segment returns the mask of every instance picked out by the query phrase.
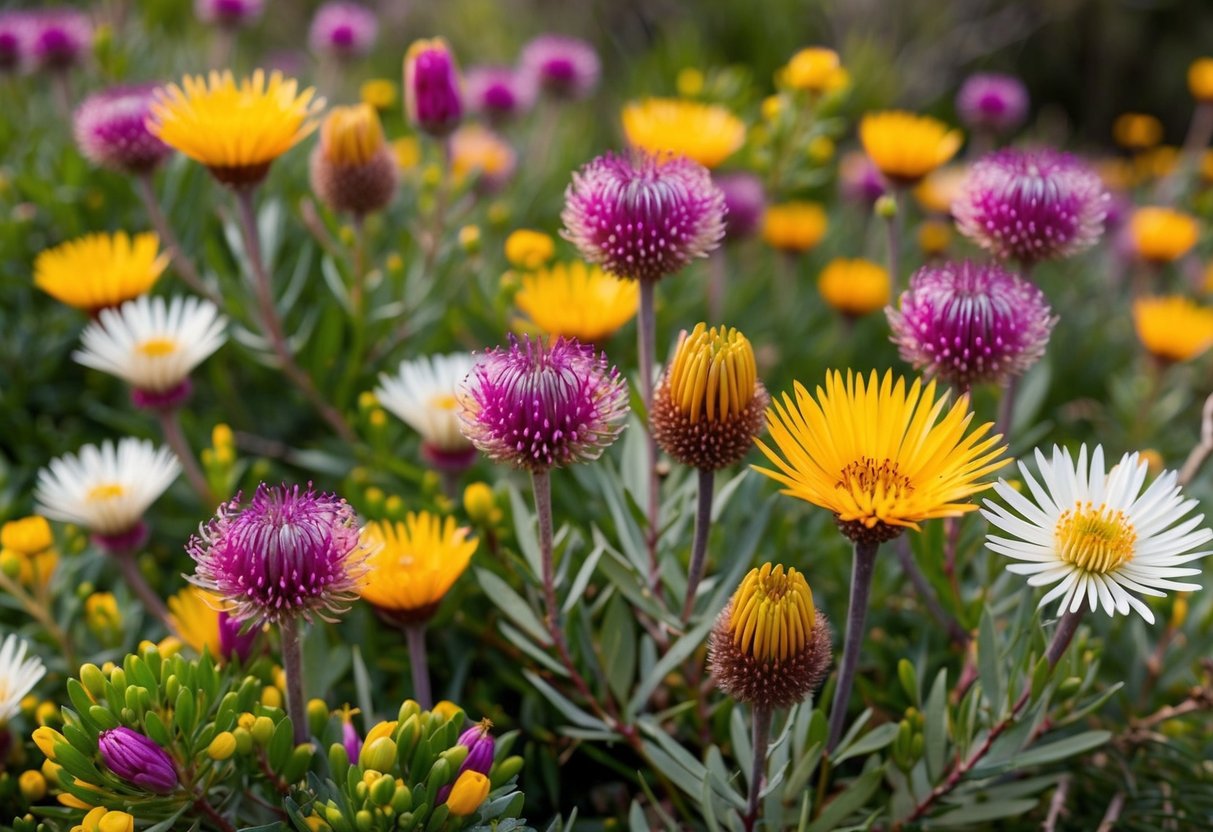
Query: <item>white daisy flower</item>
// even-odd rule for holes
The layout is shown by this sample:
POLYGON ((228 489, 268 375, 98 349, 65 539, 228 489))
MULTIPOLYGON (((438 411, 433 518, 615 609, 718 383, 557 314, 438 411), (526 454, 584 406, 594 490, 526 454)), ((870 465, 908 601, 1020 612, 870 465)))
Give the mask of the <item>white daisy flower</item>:
POLYGON ((33 656, 27 659, 28 644, 14 634, 9 634, 0 645, 0 725, 10 719, 19 711, 21 701, 45 674, 46 670, 40 658, 33 656))
POLYGON ((137 390, 153 393, 168 393, 186 382, 191 371, 224 344, 227 321, 212 302, 193 297, 176 297, 169 301, 164 298, 144 295, 115 309, 104 309, 81 335, 82 348, 72 355, 78 363, 120 377, 137 390))
POLYGON ((457 416, 456 390, 475 364, 475 357, 468 353, 456 353, 447 355, 436 355, 402 362, 395 376, 380 375, 380 385, 374 392, 380 403, 421 435, 424 453, 431 462, 439 464, 446 460, 462 468, 469 464, 475 452, 471 442, 461 433, 457 416))
POLYGON ((1200 569, 1181 566, 1211 553, 1197 550, 1213 538, 1213 531, 1201 527, 1203 514, 1182 519, 1198 504, 1196 500, 1182 498, 1175 471, 1165 471, 1143 492, 1148 469, 1137 453, 1127 454, 1106 473, 1102 447, 1097 445, 1089 458, 1084 444, 1075 463, 1069 451, 1054 447, 1051 461, 1037 448, 1038 481, 1022 461, 1018 465, 1034 503, 1002 479, 994 488, 1008 508, 985 499, 982 513, 994 527, 1010 536, 988 535, 987 548, 1022 562, 1008 566, 1009 572, 1028 576, 1030 586, 1055 585, 1041 598, 1041 607, 1060 597, 1059 613, 1078 611, 1086 602, 1093 612, 1100 605, 1109 616, 1136 611, 1151 624, 1155 617, 1137 595, 1165 597, 1163 590, 1196 591, 1202 586, 1172 579, 1200 574, 1200 569))
POLYGON ((147 509, 168 487, 180 473, 180 463, 168 448, 156 449, 151 441, 127 437, 115 445, 107 440, 100 446, 86 445, 76 454, 67 454, 53 460, 39 472, 34 494, 40 513, 52 519, 79 524, 96 534, 107 536, 121 535, 137 527, 147 509))

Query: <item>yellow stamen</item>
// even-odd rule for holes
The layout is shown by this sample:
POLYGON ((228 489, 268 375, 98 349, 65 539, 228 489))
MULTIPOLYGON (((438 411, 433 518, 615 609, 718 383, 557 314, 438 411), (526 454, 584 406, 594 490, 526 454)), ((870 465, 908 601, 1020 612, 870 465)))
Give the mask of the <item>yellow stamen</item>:
POLYGON ((453 411, 457 405, 457 400, 455 396, 450 394, 440 394, 432 397, 429 401, 429 406, 434 409, 449 411, 453 411))
POLYGON ((1137 536, 1135 528, 1122 511, 1110 509, 1102 504, 1096 509, 1089 500, 1061 513, 1055 528, 1055 545, 1062 560, 1088 572, 1106 574, 1115 570, 1132 560, 1137 536))
POLYGON ((385 143, 382 127, 375 109, 369 103, 354 106, 334 108, 325 119, 320 130, 321 147, 326 158, 333 163, 342 165, 365 164, 375 157, 385 143))
POLYGON ((123 485, 119 483, 104 483, 93 487, 87 494, 87 499, 91 502, 100 502, 119 498, 125 494, 125 489, 123 485))
POLYGON ((141 354, 148 357, 161 357, 173 354, 178 348, 177 342, 168 338, 152 338, 139 343, 136 347, 136 351, 141 354))
POLYGON ((709 328, 701 322, 689 335, 684 331, 681 336, 669 371, 670 400, 694 423, 699 421, 702 412, 708 421, 721 421, 737 417, 751 404, 757 382, 757 370, 753 350, 747 338, 736 329, 709 328))
POLYGON ((735 645, 744 652, 762 661, 785 661, 803 650, 811 634, 816 615, 810 588, 802 574, 789 567, 785 575, 784 566, 767 563, 761 567, 751 570, 733 597, 729 626, 735 645))

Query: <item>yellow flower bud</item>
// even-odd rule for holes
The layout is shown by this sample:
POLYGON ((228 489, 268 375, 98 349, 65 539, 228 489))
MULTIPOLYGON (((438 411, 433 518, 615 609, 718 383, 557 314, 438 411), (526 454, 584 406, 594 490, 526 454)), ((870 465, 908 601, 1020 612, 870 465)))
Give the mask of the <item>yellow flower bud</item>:
POLYGON ((225 731, 216 735, 207 748, 207 754, 212 760, 219 761, 223 761, 228 759, 235 753, 237 746, 236 736, 231 731, 225 731))
POLYGON ((375 78, 365 81, 360 88, 360 100, 364 103, 371 106, 380 111, 388 109, 395 104, 397 97, 397 86, 392 80, 381 78, 375 78))
POLYGON ((686 67, 679 71, 676 80, 676 87, 680 96, 687 98, 692 98, 702 94, 705 84, 705 76, 698 68, 686 67))
POLYGON ((459 817, 470 815, 478 809, 488 795, 490 788, 490 782, 488 777, 477 771, 467 770, 460 775, 453 786, 445 804, 452 815, 459 817))
POLYGON ((384 737, 389 737, 393 735, 398 725, 398 721, 382 721, 371 728, 364 739, 364 746, 369 744, 375 740, 384 737))
POLYGON ((18 779, 19 790, 26 801, 30 803, 38 802, 46 796, 47 790, 47 781, 43 774, 36 770, 29 770, 22 773, 18 779))
POLYGON ((435 704, 431 710, 435 713, 439 714, 444 720, 449 720, 456 714, 463 710, 456 704, 449 700, 442 700, 435 704))
POLYGON ((520 229, 511 233, 506 239, 504 248, 507 261, 515 267, 531 270, 539 268, 554 256, 555 244, 553 238, 540 231, 528 229, 520 229))
POLYGON ((261 704, 267 707, 281 708, 283 705, 283 696, 281 690, 276 687, 268 686, 262 689, 260 700, 261 704))
POLYGON ((0 544, 4 549, 28 556, 36 554, 50 548, 53 543, 52 531, 46 518, 34 515, 5 523, 0 529, 0 544))
POLYGON ((483 482, 473 482, 466 487, 463 496, 463 502, 464 508, 470 519, 481 526, 493 526, 502 519, 502 512, 495 504, 494 496, 491 487, 483 482))
POLYGON ((386 736, 381 736, 371 742, 367 742, 363 747, 360 754, 359 763, 364 769, 372 769, 378 771, 387 771, 391 769, 395 761, 397 750, 397 745, 392 739, 386 736))
POLYGON ((66 740, 61 733, 47 726, 43 726, 34 730, 31 737, 37 746, 48 759, 54 760, 55 756, 54 749, 56 744, 61 742, 66 743, 66 740))
POLYGON ((481 234, 479 227, 475 225, 466 225, 461 227, 458 233, 459 244, 464 251, 468 253, 476 253, 480 250, 481 234))
POLYGON ((126 812, 116 811, 108 811, 100 820, 98 827, 98 832, 134 832, 134 817, 126 812))

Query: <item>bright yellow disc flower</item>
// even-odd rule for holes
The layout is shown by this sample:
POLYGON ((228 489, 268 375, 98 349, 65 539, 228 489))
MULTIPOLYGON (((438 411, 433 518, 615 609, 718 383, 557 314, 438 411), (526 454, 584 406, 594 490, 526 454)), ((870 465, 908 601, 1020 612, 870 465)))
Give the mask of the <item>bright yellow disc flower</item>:
POLYGON ((962 133, 933 118, 904 111, 884 111, 865 115, 859 125, 859 137, 865 151, 872 162, 884 176, 896 183, 906 185, 915 183, 950 160, 960 148, 963 141, 962 133))
POLYGON ((466 568, 478 544, 477 538, 468 539, 469 529, 458 527, 453 517, 441 518, 426 512, 408 513, 404 522, 371 522, 363 529, 363 541, 373 552, 367 560, 366 582, 361 589, 362 597, 388 618, 405 623, 421 623, 432 617, 442 599, 466 568))
POLYGON ((598 266, 592 266, 580 261, 556 263, 545 269, 523 275, 520 280, 521 287, 515 296, 516 306, 532 323, 549 336, 572 337, 587 343, 598 343, 606 339, 636 315, 639 302, 639 285, 637 281, 622 280, 606 273, 598 266))
POLYGON ((890 301, 890 281, 886 269, 877 263, 863 259, 836 258, 826 265, 818 278, 818 289, 823 298, 830 307, 847 316, 859 317, 884 308, 890 301))
POLYGON ((37 256, 34 266, 36 286, 65 304, 93 313, 115 306, 148 292, 169 263, 169 255, 159 253, 159 239, 155 233, 142 233, 131 237, 123 231, 113 234, 97 233, 84 236, 44 251, 37 256))
POLYGON ((1158 264, 1171 262, 1185 255, 1196 243, 1199 236, 1199 226, 1196 219, 1190 215, 1170 208, 1159 206, 1145 206, 1135 210, 1129 221, 1129 234, 1137 254, 1145 261, 1158 264))
POLYGON ((650 98, 625 105, 622 114, 622 124, 628 143, 634 147, 652 154, 671 153, 689 158, 709 168, 717 167, 745 143, 746 127, 739 118, 722 106, 669 98, 650 98))
POLYGON ((172 84, 160 90, 150 109, 149 129, 164 142, 207 167, 218 180, 232 187, 248 187, 262 181, 271 163, 309 135, 316 127, 315 117, 324 106, 324 100, 316 97, 313 87, 299 92, 298 83, 276 71, 267 76, 263 70, 237 82, 230 71, 213 71, 207 76, 186 76, 180 86, 172 84))
POLYGON ((854 541, 871 543, 888 540, 928 519, 959 515, 978 508, 965 499, 991 486, 980 480, 1004 464, 1001 436, 990 436, 991 422, 965 433, 973 417, 967 395, 946 408, 946 395, 937 399, 935 381, 924 387, 920 378, 909 386, 889 370, 881 381, 874 370, 866 384, 860 375, 828 371, 825 389, 818 387, 815 399, 798 381, 794 386, 795 400, 786 393, 767 410, 767 424, 775 450, 758 440, 758 446, 778 470, 755 468, 786 486, 782 492, 832 511, 843 533, 854 541))
POLYGON ((1191 360, 1213 345, 1213 308, 1201 306, 1186 298, 1177 296, 1142 298, 1133 303, 1133 316, 1136 332, 1145 349, 1158 360, 1166 362, 1179 362, 1191 360))
POLYGON ((824 236, 828 228, 828 217, 823 207, 816 202, 792 201, 768 206, 763 217, 761 234, 764 241, 777 250, 790 253, 804 253, 815 247, 824 236))

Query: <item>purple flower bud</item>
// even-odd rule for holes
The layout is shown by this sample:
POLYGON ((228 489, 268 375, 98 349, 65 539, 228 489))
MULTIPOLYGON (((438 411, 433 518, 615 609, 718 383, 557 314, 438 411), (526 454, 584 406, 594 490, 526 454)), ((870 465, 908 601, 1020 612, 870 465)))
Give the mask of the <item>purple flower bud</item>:
POLYGON ((19 12, 0 13, 0 73, 16 72, 20 68, 25 55, 25 43, 28 36, 29 18, 27 14, 19 12))
POLYGON ((967 261, 923 267, 911 277, 909 287, 901 296, 899 309, 885 309, 892 329, 892 340, 899 345, 901 357, 929 374, 966 389, 979 382, 1001 382, 1023 373, 1042 356, 1056 320, 1042 292, 1036 286, 995 264, 977 264, 967 261))
POLYGON ((1021 125, 1027 116, 1029 99, 1026 87, 1020 80, 1010 75, 981 73, 970 76, 963 84, 957 94, 956 103, 957 115, 963 124, 973 130, 983 130, 998 134, 1010 132, 1021 125))
POLYGON ((704 257, 718 246, 724 234, 725 197, 705 167, 684 157, 657 157, 644 154, 628 157, 608 153, 595 159, 575 173, 565 195, 565 207, 561 216, 565 226, 563 235, 575 245, 585 259, 620 277, 654 281, 678 271, 694 259, 704 257))
POLYGON ((343 721, 342 728, 342 742, 348 758, 351 762, 357 763, 362 746, 362 740, 352 722, 348 717, 343 721))
POLYGON ((178 777, 173 761, 166 751, 149 738, 127 727, 121 726, 100 733, 98 740, 99 750, 104 764, 117 776, 150 792, 158 794, 169 794, 178 786, 178 777))
POLYGON ((412 124, 432 136, 441 138, 450 134, 460 122, 463 109, 460 78, 457 65, 445 40, 441 38, 416 40, 406 53, 404 68, 404 95, 406 112, 412 124))
POLYGON ((354 598, 364 570, 364 553, 353 509, 340 497, 294 486, 269 486, 262 482, 247 506, 241 504, 241 496, 220 506, 214 518, 203 526, 185 547, 197 564, 192 582, 219 595, 232 605, 232 614, 241 621, 276 622, 296 616, 309 620, 314 613, 329 621, 354 598))
POLYGON ((724 196, 726 233, 726 237, 732 239, 750 236, 759 228, 766 206, 766 195, 760 177, 747 172, 734 172, 714 176, 714 181, 724 196))
POLYGON ((619 435, 628 411, 627 383, 614 368, 608 368, 605 354, 596 357, 592 346, 559 337, 549 348, 542 340, 518 340, 511 335, 509 348, 495 348, 481 356, 458 391, 460 428, 465 436, 491 459, 531 470, 542 470, 597 458, 619 435))
POLYGON ((490 774, 495 752, 495 740, 490 733, 492 722, 486 719, 462 733, 458 740, 459 744, 467 747, 470 751, 460 767, 459 774, 470 769, 486 775, 490 774))
POLYGON ((247 662, 252 652, 259 630, 255 627, 250 628, 247 632, 243 632, 244 627, 242 622, 225 611, 219 611, 218 616, 218 625, 220 652, 224 658, 238 658, 242 663, 247 662))
POLYGON ((592 93, 597 86, 601 72, 601 66, 597 53, 589 43, 579 39, 550 34, 539 36, 531 41, 523 48, 520 61, 523 71, 528 74, 543 91, 554 97, 568 99, 582 99, 592 93))
POLYGON ((973 165, 953 206, 953 213, 960 231, 997 257, 1031 263, 1047 259, 1069 257, 1094 245, 1102 234, 1109 198, 1098 175, 1072 156, 1048 149, 1026 150, 1007 149, 990 154, 973 165))
POLYGON ((90 44, 92 36, 92 26, 86 15, 74 9, 66 8, 50 8, 30 14, 27 20, 26 36, 30 58, 34 66, 40 69, 65 70, 79 63, 90 44))
POLYGON ((74 134, 80 152, 94 164, 130 173, 144 173, 153 169, 174 151, 151 133, 145 126, 155 85, 134 86, 114 87, 87 97, 76 110, 74 118, 74 134))
POLYGON ((338 1, 326 3, 319 8, 313 18, 309 34, 309 44, 314 52, 341 60, 351 60, 368 54, 375 44, 378 32, 378 21, 373 11, 360 4, 338 1))
POLYGON ((466 85, 470 108, 475 112, 484 115, 492 124, 501 124, 527 111, 533 106, 536 95, 536 88, 533 77, 508 67, 483 66, 470 69, 467 74, 466 85))
POLYGON ((264 0, 195 0, 195 13, 202 22, 228 29, 244 28, 253 24, 261 17, 264 10, 264 0))

